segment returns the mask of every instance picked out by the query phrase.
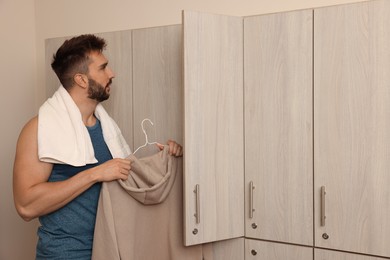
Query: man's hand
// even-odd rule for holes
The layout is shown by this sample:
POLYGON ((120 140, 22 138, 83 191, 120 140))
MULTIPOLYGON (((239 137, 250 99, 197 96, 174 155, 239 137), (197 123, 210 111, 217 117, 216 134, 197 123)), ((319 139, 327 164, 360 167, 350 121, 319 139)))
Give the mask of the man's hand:
POLYGON ((110 160, 98 166, 94 167, 94 173, 99 175, 98 180, 99 181, 111 181, 119 179, 126 180, 127 180, 129 174, 131 169, 131 161, 127 159, 124 159, 116 158, 111 160, 110 160))
MULTIPOLYGON (((168 140, 167 143, 167 144, 169 147, 169 154, 174 156, 179 157, 183 156, 183 149, 181 145, 176 142, 172 140, 168 140)), ((164 145, 160 144, 157 144, 157 145, 161 151, 162 149, 163 151, 164 145)))

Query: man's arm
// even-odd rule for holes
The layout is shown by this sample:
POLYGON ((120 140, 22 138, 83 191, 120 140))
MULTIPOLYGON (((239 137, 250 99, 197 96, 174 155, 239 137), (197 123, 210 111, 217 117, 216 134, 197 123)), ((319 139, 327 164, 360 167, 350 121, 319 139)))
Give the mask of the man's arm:
POLYGON ((38 142, 37 138, 38 126, 38 118, 34 116, 25 126, 22 130, 17 143, 16 153, 14 165, 13 180, 14 201, 17 211, 22 218, 27 221, 54 211, 64 206, 94 184, 94 183, 119 179, 127 179, 131 166, 131 162, 125 159, 113 159, 93 168, 83 171, 64 181, 54 182, 48 182, 52 170, 53 164, 40 161, 38 158, 38 142))

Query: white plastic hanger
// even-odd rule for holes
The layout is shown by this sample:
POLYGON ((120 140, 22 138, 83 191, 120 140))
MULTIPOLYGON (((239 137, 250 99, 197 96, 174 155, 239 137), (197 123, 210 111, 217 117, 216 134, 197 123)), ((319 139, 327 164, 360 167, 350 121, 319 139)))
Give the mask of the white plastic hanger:
POLYGON ((139 149, 148 146, 146 145, 156 144, 160 144, 157 142, 149 142, 147 134, 144 127, 144 122, 147 121, 148 121, 152 124, 150 125, 154 125, 152 121, 150 119, 146 118, 142 120, 141 125, 142 130, 145 136, 145 143, 146 144, 142 145, 135 150, 133 154, 135 154, 139 149))

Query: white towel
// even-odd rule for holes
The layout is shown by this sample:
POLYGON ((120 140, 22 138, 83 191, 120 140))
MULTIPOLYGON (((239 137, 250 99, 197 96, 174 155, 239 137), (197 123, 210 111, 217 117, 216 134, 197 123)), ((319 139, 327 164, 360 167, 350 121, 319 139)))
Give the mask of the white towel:
MULTIPOLYGON (((46 101, 39 109, 38 122, 38 155, 40 160, 46 162, 64 164, 68 164, 74 166, 82 166, 89 164, 96 163, 93 146, 87 129, 83 123, 81 114, 79 109, 68 92, 61 85, 53 96, 46 101)), ((101 121, 103 136, 106 143, 111 153, 114 158, 125 158, 131 154, 131 151, 115 121, 110 117, 101 104, 98 104, 95 110, 95 116, 101 121)))

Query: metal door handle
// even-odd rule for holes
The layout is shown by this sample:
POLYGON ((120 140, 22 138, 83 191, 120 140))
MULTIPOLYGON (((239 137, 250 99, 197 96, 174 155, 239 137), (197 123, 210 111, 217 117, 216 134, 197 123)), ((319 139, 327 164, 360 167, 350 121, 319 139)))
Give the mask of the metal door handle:
POLYGON ((196 184, 194 191, 196 199, 196 211, 194 215, 196 219, 196 224, 199 224, 200 222, 200 193, 199 184, 196 184))
POLYGON ((325 221, 326 217, 325 210, 326 210, 325 205, 325 197, 326 193, 325 186, 322 186, 321 189, 321 226, 325 226, 325 221))
POLYGON ((253 189, 254 191, 255 187, 252 180, 251 182, 250 180, 249 187, 250 185, 249 190, 249 202, 250 206, 249 211, 249 218, 253 219, 253 212, 255 211, 254 206, 253 193, 253 189))

